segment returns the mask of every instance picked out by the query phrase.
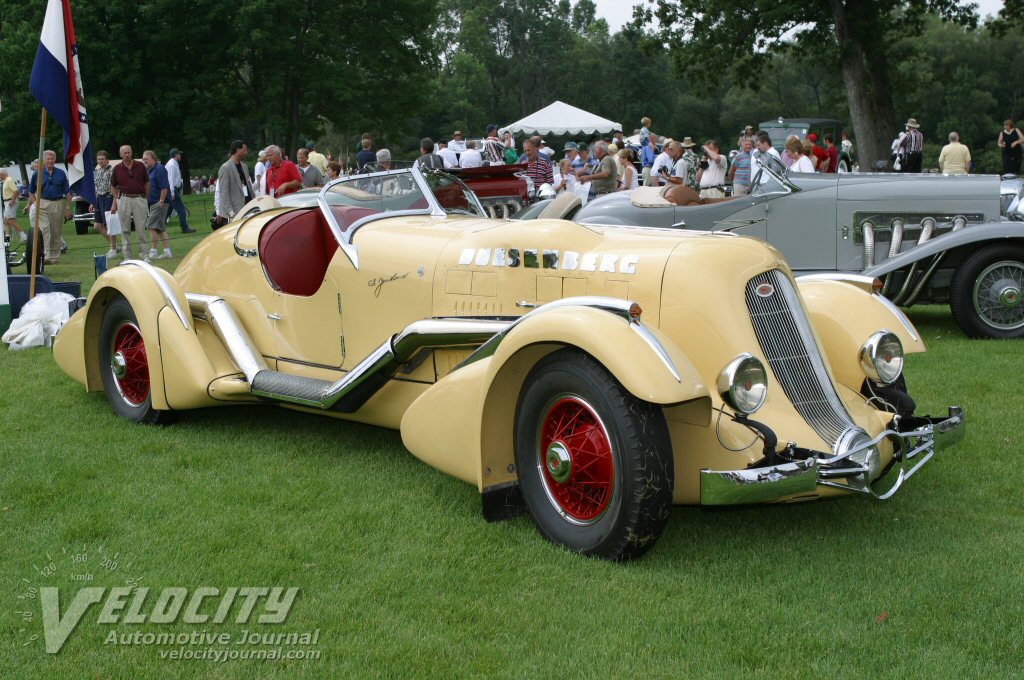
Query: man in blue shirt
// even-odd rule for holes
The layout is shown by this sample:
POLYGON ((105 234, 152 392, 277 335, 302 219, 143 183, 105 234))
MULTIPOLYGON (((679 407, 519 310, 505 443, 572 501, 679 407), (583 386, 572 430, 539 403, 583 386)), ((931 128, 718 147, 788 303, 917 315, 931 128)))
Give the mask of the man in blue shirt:
POLYGON ((143 162, 148 171, 149 179, 148 210, 146 227, 151 233, 152 246, 149 252, 148 260, 163 259, 168 259, 173 256, 169 245, 169 241, 166 231, 166 202, 170 187, 166 169, 158 160, 153 150, 146 150, 143 154, 143 162), (157 249, 158 239, 162 239, 164 247, 163 252, 158 255, 157 249))
POLYGON ((50 149, 43 153, 43 168, 32 175, 30 182, 30 190, 35 195, 41 183, 42 191, 38 215, 38 222, 43 236, 45 253, 45 264, 58 264, 62 238, 62 229, 64 221, 71 218, 70 207, 71 194, 68 178, 64 171, 55 167, 56 153, 50 149))
POLYGON ((656 138, 653 135, 646 138, 642 138, 641 161, 642 167, 642 182, 644 186, 657 186, 657 179, 651 181, 651 173, 654 162, 658 154, 656 138))

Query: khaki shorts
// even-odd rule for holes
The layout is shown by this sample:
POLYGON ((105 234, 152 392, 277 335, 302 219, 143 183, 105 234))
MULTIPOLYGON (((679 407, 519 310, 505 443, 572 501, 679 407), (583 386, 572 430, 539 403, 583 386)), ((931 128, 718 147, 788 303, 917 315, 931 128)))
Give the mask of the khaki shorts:
POLYGON ((146 224, 146 229, 162 232, 166 231, 166 204, 155 203, 149 205, 146 224))

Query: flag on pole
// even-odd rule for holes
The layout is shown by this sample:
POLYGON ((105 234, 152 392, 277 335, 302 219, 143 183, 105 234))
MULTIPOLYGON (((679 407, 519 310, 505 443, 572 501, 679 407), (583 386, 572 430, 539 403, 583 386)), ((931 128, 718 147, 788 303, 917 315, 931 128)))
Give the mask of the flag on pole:
POLYGON ((48 0, 40 40, 30 79, 30 91, 63 129, 68 178, 72 189, 91 203, 96 202, 93 169, 94 160, 91 144, 78 58, 78 50, 72 23, 70 0, 48 0))

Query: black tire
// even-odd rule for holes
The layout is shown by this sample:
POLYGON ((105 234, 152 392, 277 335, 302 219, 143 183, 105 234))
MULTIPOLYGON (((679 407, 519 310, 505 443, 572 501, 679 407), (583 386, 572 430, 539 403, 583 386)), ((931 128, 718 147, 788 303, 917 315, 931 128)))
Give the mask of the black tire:
POLYGON ((627 560, 643 554, 655 544, 667 523, 673 498, 674 465, 668 429, 660 407, 634 397, 592 357, 576 349, 564 349, 547 356, 530 373, 518 400, 514 432, 515 455, 522 497, 540 532, 548 539, 571 550, 612 560, 627 560))
POLYGON ((117 298, 111 302, 104 312, 101 325, 98 356, 99 366, 105 393, 115 413, 134 422, 150 424, 168 424, 176 418, 176 412, 156 409, 152 406, 149 366, 145 343, 135 314, 129 302, 123 298, 117 298))
POLYGON ((967 336, 977 338, 1024 338, 1024 302, 1021 298, 1024 290, 1024 246, 1016 245, 993 244, 980 249, 968 257, 957 269, 952 280, 950 291, 950 304, 954 318, 967 336))

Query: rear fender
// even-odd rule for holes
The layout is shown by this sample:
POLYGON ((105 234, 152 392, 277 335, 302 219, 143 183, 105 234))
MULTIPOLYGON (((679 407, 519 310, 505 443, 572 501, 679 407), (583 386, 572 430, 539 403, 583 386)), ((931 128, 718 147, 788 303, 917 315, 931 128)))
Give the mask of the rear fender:
POLYGON ((182 289, 168 272, 144 263, 130 261, 103 274, 92 288, 86 306, 58 337, 59 350, 55 347, 58 363, 71 376, 84 381, 88 391, 101 391, 103 387, 99 363, 99 340, 104 312, 110 303, 118 297, 126 298, 135 314, 147 348, 153 408, 162 410, 195 406, 196 398, 206 396, 206 387, 215 376, 196 335, 195 325, 182 289))
POLYGON ((859 354, 864 343, 872 334, 883 329, 893 332, 900 338, 906 354, 926 351, 925 346, 920 334, 903 312, 886 298, 868 291, 863 287, 837 279, 829 280, 810 277, 797 279, 800 292, 821 342, 836 380, 858 393, 866 376, 860 365, 859 354))

